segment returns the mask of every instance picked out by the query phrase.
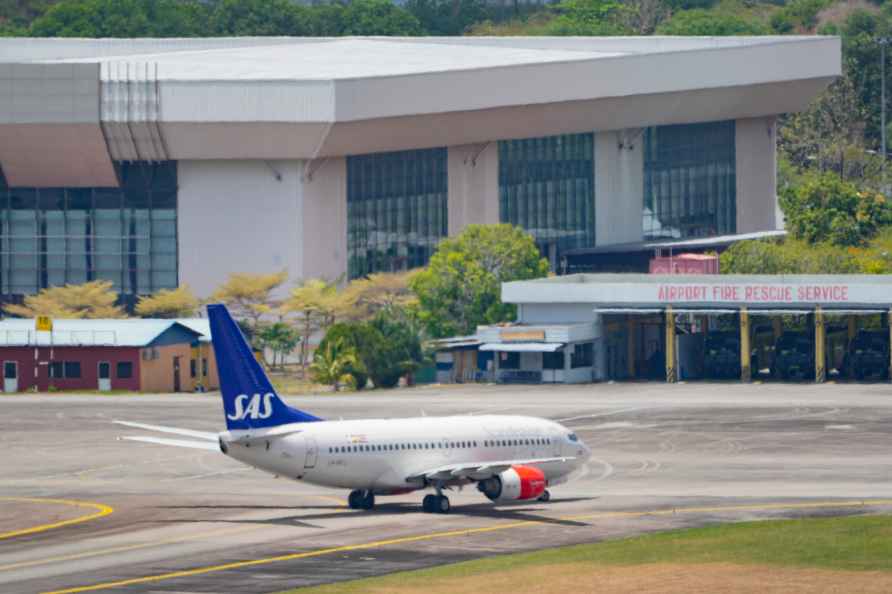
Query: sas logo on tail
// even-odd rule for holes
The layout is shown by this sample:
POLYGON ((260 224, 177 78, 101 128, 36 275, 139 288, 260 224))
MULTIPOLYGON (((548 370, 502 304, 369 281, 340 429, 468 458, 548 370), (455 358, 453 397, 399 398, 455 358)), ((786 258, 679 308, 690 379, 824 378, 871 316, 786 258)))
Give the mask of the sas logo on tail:
POLYGON ((255 394, 250 397, 246 394, 237 395, 234 400, 235 410, 234 414, 227 414, 227 418, 232 421, 249 419, 256 420, 269 418, 273 413, 273 399, 274 395, 270 392, 263 395, 255 394))

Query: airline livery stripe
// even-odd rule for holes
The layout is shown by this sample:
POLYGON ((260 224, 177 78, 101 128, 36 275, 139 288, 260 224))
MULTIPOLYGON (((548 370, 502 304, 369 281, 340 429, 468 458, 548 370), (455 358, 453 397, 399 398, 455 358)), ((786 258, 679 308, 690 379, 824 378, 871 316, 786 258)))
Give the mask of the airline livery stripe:
MULTIPOLYGON (((541 521, 535 520, 521 521, 476 528, 463 529, 410 536, 328 548, 311 551, 236 562, 154 575, 83 586, 43 593, 44 594, 73 594, 169 580, 223 571, 307 558, 319 557, 344 552, 369 549, 409 543, 499 531, 542 524, 553 518, 548 518, 541 521)), ((892 498, 883 500, 839 501, 781 504, 755 504, 749 505, 676 508, 630 512, 604 512, 563 517, 557 518, 564 521, 653 516, 698 513, 716 513, 742 511, 798 510, 813 509, 892 506, 892 498)))

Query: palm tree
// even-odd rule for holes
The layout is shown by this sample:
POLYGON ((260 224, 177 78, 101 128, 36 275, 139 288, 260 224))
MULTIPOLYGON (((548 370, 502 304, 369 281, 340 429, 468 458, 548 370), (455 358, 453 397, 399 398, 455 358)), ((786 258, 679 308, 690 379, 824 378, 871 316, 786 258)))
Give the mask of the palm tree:
POLYGON ((354 378, 349 371, 358 367, 359 363, 355 350, 345 345, 343 340, 327 341, 327 342, 316 350, 310 369, 314 381, 322 384, 331 385, 336 393, 339 389, 341 384, 352 382, 354 378))

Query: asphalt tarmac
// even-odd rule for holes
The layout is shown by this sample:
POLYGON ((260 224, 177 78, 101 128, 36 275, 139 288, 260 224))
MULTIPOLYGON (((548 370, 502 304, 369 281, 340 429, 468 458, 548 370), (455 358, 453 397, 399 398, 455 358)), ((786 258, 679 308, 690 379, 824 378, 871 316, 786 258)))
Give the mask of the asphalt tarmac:
POLYGON ((357 394, 287 398, 290 403, 326 418, 400 417, 420 415, 506 413, 551 417, 574 429, 593 450, 593 457, 575 481, 552 489, 553 500, 494 507, 472 488, 450 494, 454 512, 446 516, 420 513, 420 494, 381 498, 372 513, 346 509, 346 493, 274 478, 215 453, 116 440, 119 435, 145 434, 111 424, 113 418, 211 431, 223 429, 219 395, 121 396, 33 395, 0 396, 0 593, 53 592, 269 592, 510 552, 607 539, 672 528, 763 518, 892 512, 892 387, 888 385, 679 384, 638 383, 553 387, 446 386, 357 394))

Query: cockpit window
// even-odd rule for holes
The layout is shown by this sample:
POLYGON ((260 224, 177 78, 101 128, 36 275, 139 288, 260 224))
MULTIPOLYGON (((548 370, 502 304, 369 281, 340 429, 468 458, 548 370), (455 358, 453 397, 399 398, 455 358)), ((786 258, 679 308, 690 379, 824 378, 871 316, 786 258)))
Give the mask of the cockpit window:
POLYGON ((576 434, 575 433, 571 433, 568 435, 568 439, 572 442, 578 442, 578 438, 576 434))

